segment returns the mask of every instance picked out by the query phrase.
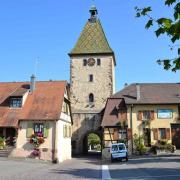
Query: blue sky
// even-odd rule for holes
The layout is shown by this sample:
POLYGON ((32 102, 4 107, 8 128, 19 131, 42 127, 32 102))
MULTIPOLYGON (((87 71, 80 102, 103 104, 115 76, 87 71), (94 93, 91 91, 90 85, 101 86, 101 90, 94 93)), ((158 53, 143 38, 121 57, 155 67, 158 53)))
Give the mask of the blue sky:
MULTIPOLYGON (((93 0, 7 0, 0 2, 0 65, 1 69, 0 74, 0 81, 28 81, 31 74, 34 73, 36 59, 39 57, 39 63, 37 69, 37 76, 38 80, 69 80, 69 69, 70 61, 67 54, 73 47, 76 42, 79 35, 89 16, 88 10, 93 3, 93 0)), ((164 70, 161 66, 157 65, 156 60, 160 58, 164 58, 168 57, 173 58, 177 52, 170 51, 168 46, 171 42, 165 37, 161 37, 157 39, 154 34, 153 29, 146 31, 144 27, 146 22, 144 18, 139 19, 135 17, 135 13, 134 6, 142 7, 151 5, 154 10, 152 14, 155 18, 160 17, 162 12, 165 17, 171 15, 169 8, 163 6, 163 0, 95 0, 94 4, 96 5, 99 12, 99 17, 104 28, 107 37, 111 46, 115 53, 117 62, 116 71, 116 90, 120 90, 124 85, 124 83, 143 82, 180 82, 180 72, 174 73, 164 70)))

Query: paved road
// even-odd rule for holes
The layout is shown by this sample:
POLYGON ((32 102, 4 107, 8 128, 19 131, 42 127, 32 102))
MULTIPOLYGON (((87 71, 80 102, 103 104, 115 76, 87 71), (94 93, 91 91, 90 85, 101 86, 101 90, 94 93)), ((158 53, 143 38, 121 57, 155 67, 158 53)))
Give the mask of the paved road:
POLYGON ((71 160, 65 161, 64 163, 58 164, 54 164, 42 162, 39 162, 35 160, 15 160, 4 158, 0 158, 0 180, 64 180, 89 179, 95 180, 97 179, 101 179, 101 168, 100 159, 92 158, 74 158, 71 160))
POLYGON ((180 179, 180 156, 176 156, 172 157, 158 157, 130 159, 127 163, 125 162, 116 162, 107 166, 109 168, 110 176, 112 179, 127 180, 136 180, 134 179, 141 180, 158 180, 162 179, 167 180, 175 180, 180 179))

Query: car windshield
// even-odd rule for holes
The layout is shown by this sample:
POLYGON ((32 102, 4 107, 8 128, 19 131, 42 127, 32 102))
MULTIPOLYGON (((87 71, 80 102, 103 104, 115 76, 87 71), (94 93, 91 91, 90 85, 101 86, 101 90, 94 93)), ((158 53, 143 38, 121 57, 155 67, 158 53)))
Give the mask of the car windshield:
POLYGON ((112 151, 118 151, 118 146, 117 145, 113 145, 112 147, 112 151))
POLYGON ((113 145, 112 147, 112 151, 116 151, 121 150, 119 151, 124 150, 125 150, 125 146, 122 144, 118 145, 113 145))
POLYGON ((125 150, 125 146, 123 145, 119 145, 119 150, 125 150))

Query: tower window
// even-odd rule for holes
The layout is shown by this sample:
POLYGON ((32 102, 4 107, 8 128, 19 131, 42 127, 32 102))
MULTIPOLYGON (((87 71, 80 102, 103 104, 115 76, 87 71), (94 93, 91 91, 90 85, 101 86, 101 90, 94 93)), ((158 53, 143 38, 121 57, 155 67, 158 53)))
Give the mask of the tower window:
POLYGON ((89 95, 89 102, 92 103, 94 102, 94 96, 91 92, 89 95))
POLYGON ((86 66, 87 64, 87 59, 83 59, 83 66, 86 66))
POLYGON ((97 59, 97 65, 100 66, 101 64, 101 59, 97 59))
POLYGON ((93 75, 91 73, 89 76, 89 82, 93 82, 93 75))

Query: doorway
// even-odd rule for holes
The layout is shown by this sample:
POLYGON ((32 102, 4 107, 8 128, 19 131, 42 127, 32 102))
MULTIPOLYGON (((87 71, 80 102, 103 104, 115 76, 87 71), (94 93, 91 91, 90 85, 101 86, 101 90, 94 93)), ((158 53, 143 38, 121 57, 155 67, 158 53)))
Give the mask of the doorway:
POLYGON ((84 137, 83 142, 83 154, 90 155, 101 155, 102 146, 102 142, 101 138, 99 134, 95 132, 91 132, 87 133, 84 137))

